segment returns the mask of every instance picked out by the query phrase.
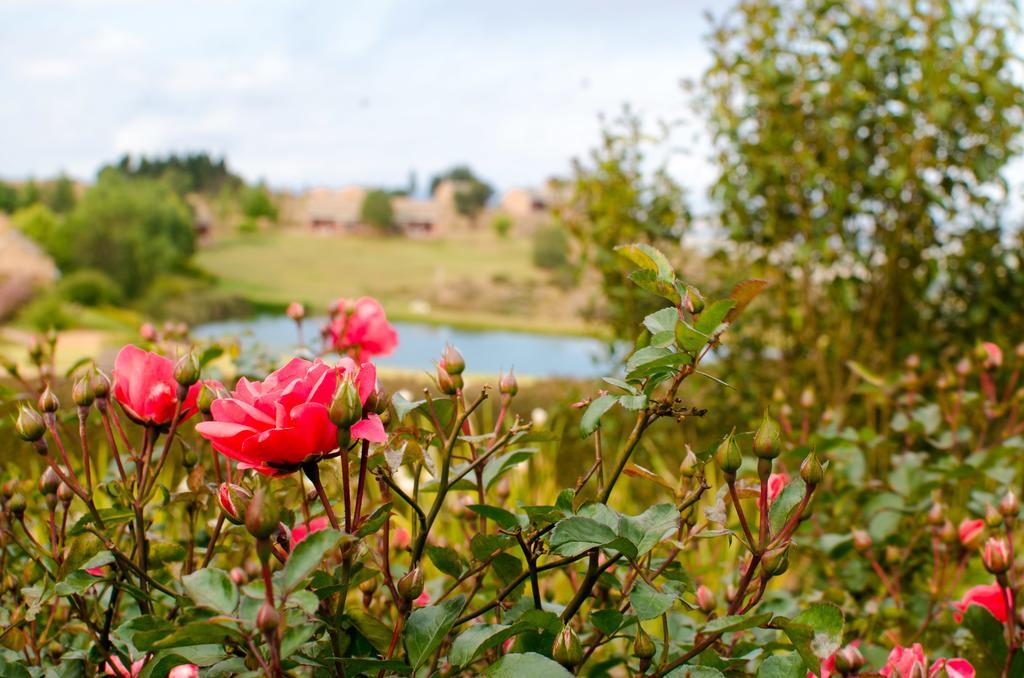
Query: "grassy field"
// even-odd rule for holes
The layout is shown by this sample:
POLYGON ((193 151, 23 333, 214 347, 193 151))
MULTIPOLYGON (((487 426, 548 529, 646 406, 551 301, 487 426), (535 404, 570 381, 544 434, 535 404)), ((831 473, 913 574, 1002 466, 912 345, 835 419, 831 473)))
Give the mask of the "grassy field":
POLYGON ((568 311, 568 295, 550 282, 550 274, 533 266, 529 239, 499 239, 488 233, 465 234, 455 238, 428 240, 350 236, 313 235, 302 232, 280 232, 234 237, 216 242, 202 249, 197 258, 197 265, 216 276, 222 289, 261 303, 284 304, 297 299, 319 310, 338 297, 376 296, 385 306, 391 318, 446 323, 467 327, 495 327, 557 333, 592 334, 596 332, 568 311))

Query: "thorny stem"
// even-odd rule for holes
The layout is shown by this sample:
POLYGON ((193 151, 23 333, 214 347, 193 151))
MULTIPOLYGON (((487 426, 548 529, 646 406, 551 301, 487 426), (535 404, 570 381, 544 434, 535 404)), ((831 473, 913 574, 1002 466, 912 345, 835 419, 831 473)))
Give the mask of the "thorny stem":
POLYGON ((321 482, 318 464, 315 460, 303 465, 302 469, 313 485, 322 504, 324 506, 325 512, 333 528, 339 530, 340 524, 331 505, 331 503, 321 482))

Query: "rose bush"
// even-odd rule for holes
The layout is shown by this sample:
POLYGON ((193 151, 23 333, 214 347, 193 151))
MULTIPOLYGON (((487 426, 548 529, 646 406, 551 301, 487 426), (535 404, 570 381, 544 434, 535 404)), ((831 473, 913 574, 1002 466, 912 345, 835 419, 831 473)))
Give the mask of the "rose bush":
MULTIPOLYGON (((73 367, 69 409, 59 380, 15 371, 21 403, 15 429, 42 467, 34 480, 8 468, 0 490, 0 674, 170 676, 511 675, 784 676, 1014 676, 1023 668, 1015 556, 1018 503, 1007 487, 1020 479, 1014 453, 1020 446, 1017 390, 1020 357, 982 346, 942 387, 922 370, 895 382, 864 372, 866 405, 888 415, 886 427, 844 429, 841 413, 818 410, 809 389, 792 407, 780 402, 755 427, 723 419, 717 427, 732 432, 710 445, 659 446, 659 432, 705 423, 710 412, 693 400, 692 380, 723 381, 703 364, 764 285, 746 280, 723 299, 705 300, 651 247, 636 244, 619 252, 637 267, 631 278, 664 306, 644 319, 644 334, 619 373, 576 404, 575 424, 590 450, 570 486, 548 494, 541 464, 566 464, 551 433, 517 415, 519 386, 513 374, 501 376, 496 389, 466 382, 466 362, 454 347, 446 347, 422 399, 385 394, 370 358, 394 347, 394 334, 375 301, 339 305, 329 347, 343 357, 292 358, 277 369, 229 381, 221 350, 162 338, 152 347, 177 359, 126 346, 114 363, 113 385, 92 363, 73 367)), ((300 332, 305 309, 288 310, 300 332)), ((44 349, 36 365, 52 364, 44 349)))

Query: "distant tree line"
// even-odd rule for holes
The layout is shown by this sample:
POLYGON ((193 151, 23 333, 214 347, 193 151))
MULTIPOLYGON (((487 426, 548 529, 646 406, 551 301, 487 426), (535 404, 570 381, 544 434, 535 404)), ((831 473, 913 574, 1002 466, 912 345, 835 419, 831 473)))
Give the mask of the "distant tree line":
POLYGON ((215 158, 206 152, 195 152, 180 155, 172 153, 165 156, 134 156, 125 153, 117 162, 102 167, 100 173, 111 168, 126 176, 157 179, 167 182, 181 195, 198 192, 214 195, 225 189, 238 190, 244 186, 244 180, 230 170, 224 157, 215 158))

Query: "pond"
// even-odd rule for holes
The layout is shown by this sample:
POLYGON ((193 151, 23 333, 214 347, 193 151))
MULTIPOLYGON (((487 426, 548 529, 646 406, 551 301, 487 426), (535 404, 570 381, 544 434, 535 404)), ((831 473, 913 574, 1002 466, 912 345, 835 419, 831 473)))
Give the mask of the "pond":
MULTIPOLYGON (((598 339, 574 336, 558 336, 496 330, 466 330, 443 325, 409 322, 393 322, 399 336, 399 345, 392 355, 374 360, 381 366, 431 372, 446 343, 455 345, 465 358, 469 372, 493 373, 514 368, 517 374, 541 377, 595 378, 615 374, 619 371, 616 360, 609 356, 607 344, 598 339)), ((294 323, 285 316, 260 316, 256 318, 209 323, 195 328, 194 333, 198 338, 212 339, 236 335, 244 348, 260 347, 273 353, 282 353, 296 349, 296 333, 294 323)), ((303 325, 307 341, 318 340, 317 333, 325 319, 311 317, 303 325)))

